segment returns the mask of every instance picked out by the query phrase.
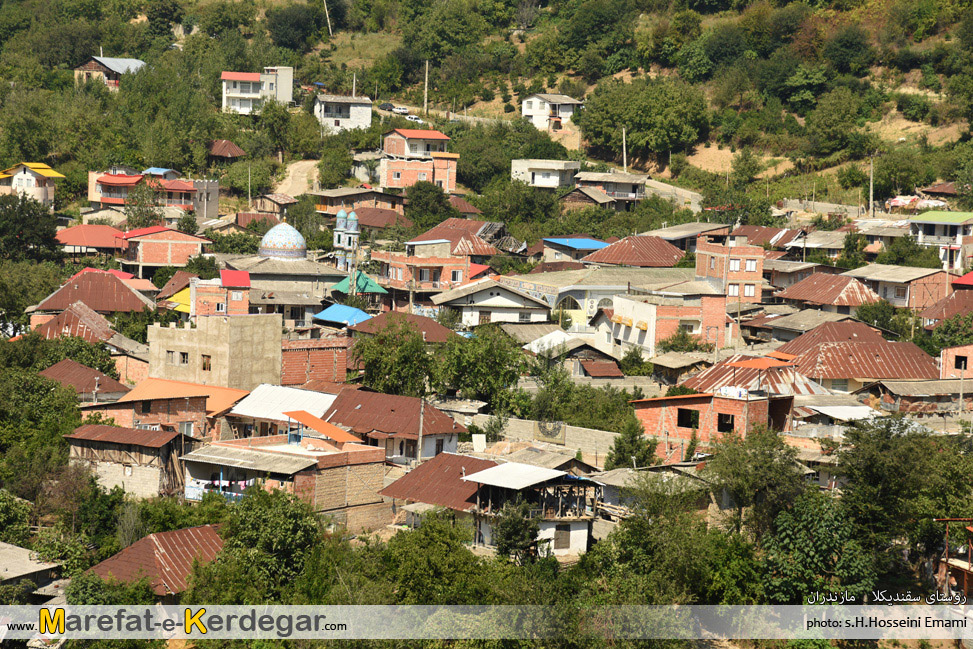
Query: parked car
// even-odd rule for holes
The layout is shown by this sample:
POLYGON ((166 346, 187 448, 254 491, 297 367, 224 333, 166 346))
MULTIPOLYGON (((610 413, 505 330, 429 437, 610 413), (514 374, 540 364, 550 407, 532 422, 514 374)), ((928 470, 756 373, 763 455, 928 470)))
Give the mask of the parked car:
POLYGON ((396 108, 395 107, 392 103, 386 102, 379 104, 378 107, 381 110, 388 111, 392 111, 396 108))
POLYGON ((419 117, 415 115, 408 115, 406 118, 408 121, 420 124, 424 124, 425 122, 419 117))
POLYGON ((393 113, 403 115, 408 115, 408 109, 404 107, 394 107, 392 110, 393 113))

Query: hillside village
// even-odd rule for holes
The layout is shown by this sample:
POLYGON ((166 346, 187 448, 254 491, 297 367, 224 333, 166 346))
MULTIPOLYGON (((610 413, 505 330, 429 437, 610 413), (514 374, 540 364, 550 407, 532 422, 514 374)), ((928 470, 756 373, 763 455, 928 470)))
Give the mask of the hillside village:
POLYGON ((152 0, 99 8, 17 1, 0 5, 0 116, 0 544, 0 603, 570 604, 576 615, 592 604, 797 604, 812 591, 869 595, 880 588, 973 595, 973 453, 973 145, 968 141, 973 11, 908 12, 901 2, 880 22, 872 4, 653 3, 565 0, 482 3, 186 2, 152 0), (50 24, 30 23, 33 8, 50 24))

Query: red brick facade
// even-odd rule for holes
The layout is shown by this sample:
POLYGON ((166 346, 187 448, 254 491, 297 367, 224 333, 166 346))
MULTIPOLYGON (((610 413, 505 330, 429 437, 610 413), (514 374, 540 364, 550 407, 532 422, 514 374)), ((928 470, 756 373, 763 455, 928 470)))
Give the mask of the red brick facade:
POLYGON ((680 322, 688 319, 701 320, 700 333, 694 336, 704 343, 715 344, 718 349, 725 346, 727 335, 726 297, 722 296, 701 296, 701 306, 679 306, 661 305, 657 306, 657 316, 655 326, 655 344, 678 333, 680 326, 680 322))
MULTIPOLYGON (((940 363, 941 378, 944 379, 960 378, 967 379, 973 378, 973 345, 961 345, 963 346, 948 347, 941 350, 940 363)), ((973 393, 973 384, 970 384, 970 392, 973 393)))
POLYGON ((282 362, 281 385, 301 385, 311 380, 320 380, 336 383, 343 383, 347 376, 348 358, 353 339, 345 337, 304 340, 285 340, 282 344, 282 362))
POLYGON ((922 310, 932 306, 941 300, 949 296, 953 291, 951 281, 957 277, 945 271, 940 271, 909 282, 909 308, 922 310))
POLYGON ((761 246, 741 245, 724 245, 712 242, 705 235, 697 238, 696 263, 696 276, 701 277, 716 278, 722 283, 729 302, 738 302, 759 303, 762 298, 762 291, 764 251, 761 246))
POLYGON ((789 417, 794 397, 758 397, 740 398, 708 394, 689 395, 638 400, 633 402, 636 416, 642 424, 646 434, 657 441, 656 455, 666 463, 681 462, 695 430, 697 434, 698 450, 705 449, 725 435, 734 432, 743 437, 756 425, 766 425, 779 430, 786 430, 789 426, 789 417))
POLYGON ((123 259, 127 262, 153 266, 185 266, 189 258, 201 254, 203 247, 207 240, 173 230, 168 230, 128 240, 129 247, 123 259))
POLYGON ((168 398, 142 401, 106 404, 85 408, 86 412, 100 412, 103 417, 114 419, 115 424, 123 427, 136 428, 140 426, 153 426, 170 425, 179 430, 179 424, 189 422, 193 423, 191 435, 198 438, 213 436, 218 429, 217 422, 207 419, 207 396, 168 398))
POLYGON ((203 283, 195 283, 195 316, 222 315, 244 315, 249 314, 249 288, 229 288, 203 283))
POLYGON ((399 188, 406 188, 420 181, 426 181, 436 184, 445 192, 450 193, 456 191, 456 170, 458 156, 451 154, 440 154, 430 159, 388 159, 383 161, 382 168, 384 173, 380 181, 382 187, 399 188))
POLYGON ((149 363, 145 361, 126 355, 118 354, 113 356, 114 363, 119 376, 119 380, 124 383, 135 384, 139 383, 148 377, 149 363))

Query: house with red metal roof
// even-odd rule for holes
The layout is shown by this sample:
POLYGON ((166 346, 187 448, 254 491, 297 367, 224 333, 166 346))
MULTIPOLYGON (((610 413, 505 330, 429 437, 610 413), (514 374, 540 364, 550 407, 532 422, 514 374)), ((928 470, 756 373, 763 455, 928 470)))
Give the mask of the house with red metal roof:
POLYGON ((73 256, 98 254, 108 256, 113 255, 125 249, 127 245, 121 237, 122 231, 107 225, 83 224, 59 230, 54 237, 61 246, 64 252, 73 256))
POLYGON ((40 376, 51 379, 72 390, 76 393, 80 402, 116 401, 130 391, 129 387, 99 371, 77 362, 69 357, 39 372, 40 376))
POLYGON ((840 392, 852 392, 876 381, 900 379, 904 380, 939 379, 940 371, 935 359, 911 342, 828 342, 816 345, 794 358, 793 363, 800 373, 820 383, 829 389, 840 392))
POLYGON ((686 253, 673 245, 658 237, 639 235, 627 237, 582 257, 581 261, 585 264, 603 266, 664 267, 674 267, 686 253))
POLYGON ((432 182, 448 194, 454 192, 456 187, 456 168, 459 155, 448 152, 447 147, 450 138, 439 131, 428 129, 395 129, 385 134, 383 142, 383 156, 379 164, 379 181, 382 188, 406 188, 420 181, 432 182))
POLYGON ((147 309, 154 310, 155 305, 153 301, 113 274, 105 272, 84 272, 71 279, 36 305, 29 308, 31 329, 36 328, 50 320, 76 302, 82 302, 95 312, 103 314, 138 311, 147 309))
POLYGON ((216 217, 219 211, 218 202, 219 185, 217 180, 180 178, 175 170, 152 167, 137 173, 127 168, 112 168, 105 172, 93 171, 88 172, 88 186, 87 195, 89 203, 95 210, 110 208, 122 209, 129 201, 129 195, 137 186, 146 185, 151 188, 155 196, 155 203, 161 208, 176 208, 172 213, 194 212, 201 221, 216 217))
POLYGON ((363 391, 344 390, 338 395, 322 419, 345 428, 383 450, 386 461, 410 465, 446 452, 455 452, 458 444, 458 434, 466 432, 466 428, 456 422, 447 414, 420 398, 363 391), (421 445, 421 455, 417 452, 421 445))
POLYGON ((859 321, 850 320, 839 322, 826 322, 789 341, 775 351, 796 357, 824 343, 843 342, 857 342, 882 343, 885 339, 877 329, 859 321))
POLYGON ((953 292, 922 311, 919 315, 923 319, 924 329, 932 330, 948 319, 973 313, 973 271, 957 278, 952 281, 953 292))
POLYGON ((273 101, 286 105, 293 103, 293 68, 286 66, 264 67, 263 72, 247 72, 223 71, 221 75, 222 90, 221 108, 223 112, 232 112, 243 115, 257 114, 265 101, 273 101))
POLYGON ((357 337, 367 337, 375 335, 390 327, 402 327, 413 330, 419 333, 427 344, 434 345, 445 343, 451 338, 459 337, 457 333, 439 323, 435 320, 424 316, 399 312, 389 311, 347 328, 357 337))
POLYGON ((89 570, 106 581, 114 580, 125 583, 132 583, 144 578, 148 579, 150 586, 162 604, 176 604, 180 593, 188 589, 194 563, 206 564, 214 560, 223 548, 223 541, 215 525, 203 526, 150 534, 93 567, 89 570))
POLYGON ((822 273, 814 273, 806 278, 776 293, 775 297, 800 308, 815 308, 836 313, 854 315, 859 306, 876 303, 881 299, 879 295, 859 280, 847 276, 822 273))
POLYGON ((222 139, 217 139, 209 146, 209 156, 220 160, 229 162, 246 155, 245 151, 230 140, 222 139))
POLYGON ((69 463, 91 468, 99 483, 108 490, 117 486, 137 498, 147 498, 176 495, 183 491, 184 479, 184 469, 179 457, 191 451, 197 442, 191 437, 171 427, 152 429, 139 429, 97 424, 87 424, 79 427, 65 437, 69 446, 69 463))
POLYGON ((127 270, 142 278, 154 273, 156 269, 165 266, 185 266, 190 258, 202 254, 204 246, 211 241, 204 237, 183 232, 163 226, 152 226, 124 232, 122 238, 127 244, 127 248, 119 260, 123 270, 127 270))
POLYGON ((785 250, 788 243, 805 236, 802 230, 749 225, 739 225, 729 233, 732 237, 744 237, 749 245, 762 246, 775 249, 785 250))

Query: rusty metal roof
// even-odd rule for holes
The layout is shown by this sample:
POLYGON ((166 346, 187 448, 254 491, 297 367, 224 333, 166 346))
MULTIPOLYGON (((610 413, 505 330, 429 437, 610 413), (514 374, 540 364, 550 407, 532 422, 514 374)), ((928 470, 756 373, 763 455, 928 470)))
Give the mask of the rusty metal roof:
POLYGON ((69 440, 80 440, 136 446, 148 448, 160 448, 168 443, 173 439, 181 435, 178 431, 168 430, 147 430, 104 425, 87 424, 76 428, 73 433, 64 437, 69 440))
POLYGON ((586 263, 641 267, 672 267, 684 256, 684 252, 667 241, 658 237, 652 236, 637 235, 624 238, 584 257, 582 261, 586 263))
POLYGON ((730 232, 730 236, 744 236, 750 245, 762 246, 767 245, 781 248, 801 234, 801 230, 749 225, 740 225, 730 232))
POLYGON ((876 302, 881 299, 877 293, 858 280, 847 276, 824 273, 814 273, 806 278, 776 293, 775 297, 800 301, 811 304, 834 306, 846 306, 855 307, 876 302))
POLYGON ((915 344, 908 342, 883 342, 834 342, 817 345, 798 356, 794 362, 804 375, 818 379, 939 379, 939 370, 935 360, 915 344))
POLYGON ((702 392, 709 393, 715 392, 723 387, 737 387, 753 390, 759 389, 776 394, 829 394, 828 390, 791 366, 760 370, 752 368, 733 368, 730 363, 750 360, 755 357, 743 355, 734 355, 707 369, 682 383, 686 387, 702 392))
POLYGON ((618 366, 614 361, 604 361, 582 360, 581 364, 587 375, 593 378, 623 378, 624 375, 618 366))
POLYGON ((198 275, 182 270, 177 270, 160 291, 157 296, 157 299, 162 300, 170 297, 187 287, 188 287, 192 278, 198 278, 198 275))
POLYGON ((476 503, 475 498, 478 487, 478 483, 463 481, 464 477, 498 465, 495 461, 451 453, 440 453, 430 460, 421 464, 379 492, 383 496, 403 500, 440 506, 459 511, 469 511, 476 503))
POLYGON ((108 320, 80 301, 72 304, 66 309, 50 320, 40 326, 35 330, 43 337, 49 339, 64 336, 74 336, 79 337, 90 343, 106 342, 116 334, 108 320))
POLYGON ((82 274, 70 280, 38 304, 35 310, 44 311, 63 311, 76 302, 80 301, 96 312, 105 313, 140 311, 147 308, 154 309, 155 305, 153 301, 128 285, 121 279, 110 273, 89 273, 82 274))
MULTIPOLYGON (((420 398, 354 390, 345 390, 340 393, 322 418, 326 421, 349 428, 355 433, 364 434, 379 432, 407 439, 418 439, 420 398)), ((425 403, 423 413, 423 435, 446 434, 455 434, 466 432, 466 428, 456 422, 446 414, 432 405, 425 403)))
POLYGON ((209 151, 210 155, 219 157, 232 158, 240 157, 246 155, 246 152, 230 140, 222 139, 217 139, 210 147, 209 151))
POLYGON ((941 321, 959 315, 964 315, 973 312, 973 290, 962 289, 955 291, 943 299, 922 311, 919 315, 923 320, 937 320, 941 321))
POLYGON ((97 388, 98 393, 111 394, 127 393, 131 388, 95 369, 86 366, 71 359, 66 358, 40 372, 41 376, 57 381, 66 387, 74 389, 77 394, 94 393, 97 388))
POLYGON ((377 334, 394 323, 413 328, 422 335, 424 342, 431 343, 445 343, 449 338, 459 336, 455 332, 428 317, 400 312, 389 311, 348 328, 353 331, 366 334, 377 334))
POLYGON ((779 348, 777 352, 794 355, 799 355, 824 343, 833 342, 865 342, 882 343, 884 339, 879 331, 859 321, 849 320, 851 321, 824 323, 788 342, 779 348))
POLYGON ((152 534, 143 538, 102 562, 89 569, 104 579, 112 578, 122 582, 132 582, 144 577, 148 579, 153 592, 160 596, 179 593, 188 588, 188 581, 194 562, 207 563, 213 560, 223 547, 223 541, 214 525, 202 526, 152 534))

